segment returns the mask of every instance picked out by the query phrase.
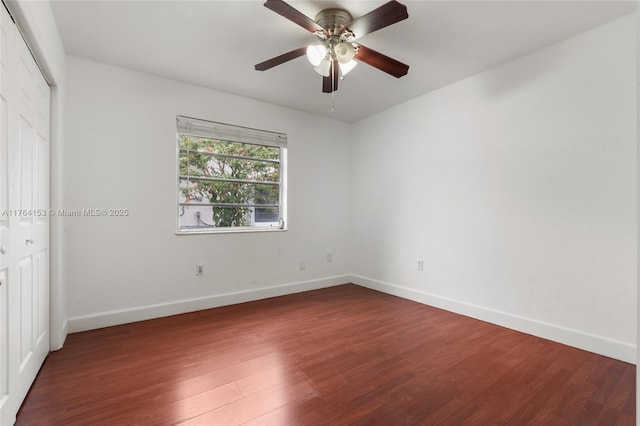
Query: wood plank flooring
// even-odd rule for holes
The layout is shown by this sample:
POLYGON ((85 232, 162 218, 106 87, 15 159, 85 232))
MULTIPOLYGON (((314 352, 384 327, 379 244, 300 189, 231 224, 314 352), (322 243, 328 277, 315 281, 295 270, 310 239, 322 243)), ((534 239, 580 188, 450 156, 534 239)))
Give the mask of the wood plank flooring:
POLYGON ((635 425, 635 366, 350 284, 331 288, 70 335, 63 349, 49 355, 18 416, 17 425, 345 425, 635 425))

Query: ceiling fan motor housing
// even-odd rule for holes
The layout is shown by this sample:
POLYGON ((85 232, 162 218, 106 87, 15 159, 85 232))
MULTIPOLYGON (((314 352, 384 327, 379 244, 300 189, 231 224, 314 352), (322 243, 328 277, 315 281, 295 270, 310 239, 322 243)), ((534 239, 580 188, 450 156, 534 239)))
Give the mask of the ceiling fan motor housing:
POLYGON ((323 27, 326 31, 316 31, 315 33, 323 42, 331 59, 337 60, 342 63, 349 62, 357 52, 356 47, 348 42, 354 38, 354 34, 345 27, 353 21, 352 15, 344 9, 332 8, 321 10, 315 17, 315 22, 323 27))
POLYGON ((337 35, 342 28, 353 21, 351 14, 345 10, 336 8, 331 8, 320 11, 316 16, 315 20, 317 23, 328 31, 329 35, 337 35))

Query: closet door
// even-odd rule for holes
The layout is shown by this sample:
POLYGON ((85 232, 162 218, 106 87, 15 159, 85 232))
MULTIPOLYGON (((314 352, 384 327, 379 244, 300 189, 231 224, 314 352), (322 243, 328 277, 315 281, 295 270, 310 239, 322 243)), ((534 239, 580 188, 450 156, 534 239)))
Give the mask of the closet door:
POLYGON ((13 30, 13 24, 2 5, 0 5, 0 425, 10 424, 11 400, 9 392, 9 349, 8 334, 9 316, 8 312, 9 304, 8 290, 9 284, 8 266, 11 252, 8 248, 10 244, 10 227, 9 216, 5 214, 9 207, 8 139, 8 87, 9 37, 13 30))
POLYGON ((0 7, 2 22, 2 39, 0 54, 3 58, 0 85, 2 150, 0 154, 0 275, 3 279, 0 294, 0 376, 2 383, 2 399, 0 403, 0 425, 13 424, 17 412, 49 350, 49 161, 50 91, 29 50, 5 10, 0 7))

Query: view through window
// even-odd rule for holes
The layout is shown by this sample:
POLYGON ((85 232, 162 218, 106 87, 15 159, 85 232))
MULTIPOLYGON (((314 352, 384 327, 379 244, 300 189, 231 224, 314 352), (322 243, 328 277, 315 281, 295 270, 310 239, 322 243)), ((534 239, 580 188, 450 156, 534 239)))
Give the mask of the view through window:
POLYGON ((286 135, 179 116, 177 120, 178 160, 178 232, 188 232, 262 230, 278 230, 285 228, 284 198, 285 194, 284 181, 286 169, 286 135))

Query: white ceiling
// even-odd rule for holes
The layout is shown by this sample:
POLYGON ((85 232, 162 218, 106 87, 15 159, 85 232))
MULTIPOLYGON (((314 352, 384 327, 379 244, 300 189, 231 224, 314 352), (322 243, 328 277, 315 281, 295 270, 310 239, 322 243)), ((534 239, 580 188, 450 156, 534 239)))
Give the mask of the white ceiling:
MULTIPOLYGON (((285 52, 315 42, 316 38, 300 27, 262 6, 263 1, 70 1, 52 0, 52 7, 65 48, 69 54, 154 74, 350 122, 363 118, 402 102, 513 59, 632 12, 636 6, 634 1, 401 1, 408 7, 409 19, 358 39, 363 44, 411 66, 408 75, 397 79, 362 63, 341 82, 333 100, 332 95, 321 93, 321 81, 304 56, 263 72, 253 70, 255 64, 285 52), (331 103, 335 101, 335 111, 331 112, 331 103)), ((312 18, 323 8, 342 7, 358 18, 386 1, 302 1, 290 0, 289 4, 312 18)))

